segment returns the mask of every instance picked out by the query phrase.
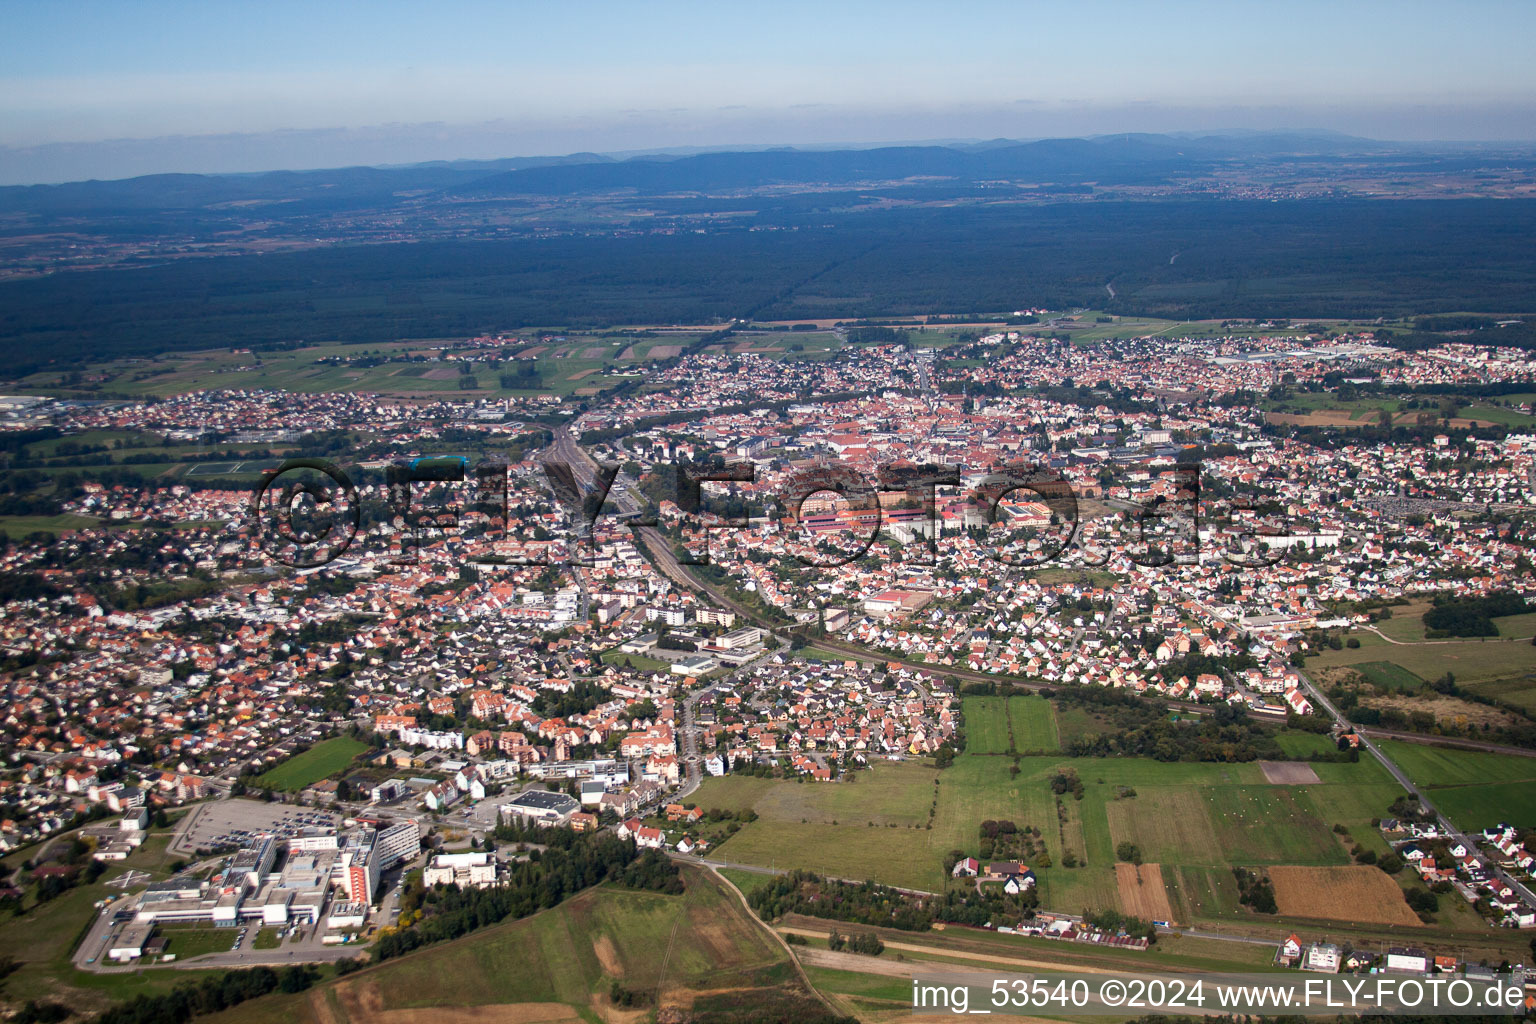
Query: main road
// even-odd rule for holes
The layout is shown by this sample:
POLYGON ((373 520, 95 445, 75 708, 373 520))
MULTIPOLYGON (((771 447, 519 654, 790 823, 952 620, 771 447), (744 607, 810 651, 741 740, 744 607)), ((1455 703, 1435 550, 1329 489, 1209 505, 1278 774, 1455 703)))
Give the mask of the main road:
MULTIPOLYGON (((1469 850, 1476 850, 1477 844, 1438 810, 1415 782, 1372 739, 1370 735, 1355 730, 1338 709, 1304 672, 1297 672, 1313 703, 1327 712, 1341 729, 1358 732, 1360 746, 1377 759, 1399 784, 1420 803, 1426 813, 1434 815, 1441 830, 1453 839, 1461 843, 1469 850)), ((1490 865, 1497 875, 1513 890, 1516 895, 1530 906, 1536 909, 1536 895, 1519 879, 1490 860, 1490 865)))
MULTIPOLYGON (((1360 745, 1381 763, 1397 782, 1420 802, 1426 811, 1435 815, 1443 831, 1472 850, 1477 844, 1437 810, 1416 784, 1367 734, 1358 732, 1304 672, 1298 672, 1304 687, 1315 705, 1325 710, 1342 729, 1356 731, 1360 736, 1360 745)), ((640 536, 658 569, 681 587, 703 593, 752 622, 771 629, 772 625, 716 588, 689 574, 674 556, 666 539, 653 527, 640 527, 640 536)), ((565 458, 571 465, 585 467, 584 482, 595 475, 596 463, 576 442, 566 426, 556 431, 551 450, 565 458)), ((882 655, 859 646, 832 639, 819 639, 816 645, 829 651, 864 660, 880 660, 882 655)), ((912 668, 953 676, 963 680, 999 682, 998 676, 947 666, 917 665, 912 668)), ((1536 908, 1536 896, 1521 880, 1494 864, 1495 871, 1521 899, 1536 908)), ((625 488, 618 496, 621 508, 627 511, 638 510, 638 505, 625 488)), ((1036 689, 1045 688, 1046 684, 1014 683, 1036 689)))

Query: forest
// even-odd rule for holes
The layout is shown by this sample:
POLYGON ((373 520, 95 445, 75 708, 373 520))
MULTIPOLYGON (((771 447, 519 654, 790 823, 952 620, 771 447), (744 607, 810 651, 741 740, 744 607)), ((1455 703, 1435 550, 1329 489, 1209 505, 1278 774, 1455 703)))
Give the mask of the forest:
POLYGON ((1014 896, 1005 893, 1000 886, 949 891, 941 896, 921 896, 872 882, 855 883, 826 878, 802 869, 777 877, 748 894, 749 905, 767 921, 792 913, 867 925, 888 927, 905 931, 929 931, 935 923, 955 923, 980 927, 992 922, 1032 918, 1040 900, 1032 888, 1014 896))
POLYGON ((1536 309, 1536 272, 1527 243, 1536 231, 1536 200, 1222 202, 1172 199, 814 213, 755 231, 749 222, 696 233, 347 245, 258 256, 227 256, 0 281, 0 353, 16 373, 56 363, 224 346, 266 348, 329 340, 370 344, 406 338, 458 337, 530 326, 601 328, 618 323, 704 323, 736 317, 766 319, 860 318, 1022 308, 1104 307, 1113 313, 1176 317, 1395 316, 1452 311, 1507 312, 1536 309))

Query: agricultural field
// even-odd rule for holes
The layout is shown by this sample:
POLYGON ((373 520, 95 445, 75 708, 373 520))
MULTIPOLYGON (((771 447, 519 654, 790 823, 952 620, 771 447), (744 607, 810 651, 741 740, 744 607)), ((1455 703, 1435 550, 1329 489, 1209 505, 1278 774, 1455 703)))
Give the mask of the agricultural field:
POLYGON ((976 754, 1036 753, 1060 750, 1054 706, 1044 698, 1026 695, 1008 697, 970 696, 963 699, 967 749, 976 754))
POLYGON ((1140 865, 1121 863, 1115 866, 1120 903, 1125 912, 1146 921, 1175 921, 1160 864, 1144 863, 1140 865))
POLYGON ((1324 867, 1277 866, 1268 869, 1280 914, 1293 917, 1317 917, 1320 909, 1338 910, 1337 917, 1362 923, 1414 927, 1420 924, 1418 917, 1406 904, 1401 887, 1392 878, 1372 865, 1339 865, 1324 867))
POLYGON ((963 698, 963 709, 968 751, 977 754, 1001 754, 1009 752, 1012 748, 1007 707, 1008 698, 991 696, 972 696, 963 698))
POLYGON ((1536 677, 1536 647, 1527 641, 1497 638, 1414 644, 1392 644, 1371 632, 1355 633, 1362 646, 1337 651, 1329 650, 1308 661, 1308 667, 1356 666, 1364 662, 1386 662, 1396 665, 1421 679, 1436 679, 1450 671, 1459 685, 1514 678, 1536 677))
POLYGON ((1425 789, 1426 795, 1452 822, 1464 829, 1477 830, 1502 822, 1524 827, 1536 827, 1536 758, 1436 747, 1400 741, 1382 741, 1381 747, 1413 781, 1425 789))
POLYGON ((1013 696, 1008 699, 1008 713, 1015 749, 1022 752, 1034 752, 1055 751, 1060 749, 1054 705, 1042 697, 1034 696, 1013 696))
MULTIPOLYGON (((1388 637, 1403 643, 1419 643, 1428 639, 1423 622, 1423 616, 1433 605, 1429 600, 1416 600, 1405 605, 1392 607, 1392 618, 1377 623, 1376 628, 1388 637)), ((1520 614, 1497 617, 1493 620, 1499 630, 1499 636, 1504 638, 1527 639, 1536 634, 1536 611, 1520 614)))
POLYGON ((1528 714, 1536 715, 1536 674, 1523 678, 1492 680, 1469 684, 1463 688, 1471 691, 1521 708, 1528 714))
POLYGON ((1235 865, 1343 866, 1350 859, 1331 827, 1342 823, 1369 845, 1375 845, 1370 819, 1383 815, 1401 790, 1376 762, 1311 764, 1317 783, 1269 786, 1258 764, 1164 763, 1142 758, 1069 759, 1054 755, 1022 756, 1014 776, 1012 758, 966 753, 944 772, 913 762, 876 764, 853 781, 827 785, 731 776, 707 779, 694 798, 700 807, 753 808, 761 816, 718 848, 718 858, 736 863, 802 867, 838 877, 873 880, 919 890, 940 891, 950 883, 942 867, 949 850, 977 852, 982 820, 1004 819, 1039 829, 1053 865, 1036 870, 1045 907, 1079 912, 1085 906, 1121 906, 1114 847, 1122 841, 1137 844, 1146 862, 1162 864, 1174 914, 1184 920, 1244 913, 1219 887, 1195 903, 1174 893, 1177 886, 1211 885, 1235 865), (1063 768, 1075 771, 1083 783, 1083 800, 1053 794, 1049 779, 1063 768), (1069 849, 1084 866, 1065 868, 1062 857, 1069 849), (1209 869, 1210 877, 1181 877, 1185 870, 1209 869))
POLYGON ((335 737, 323 741, 273 767, 255 779, 256 785, 263 788, 287 791, 298 791, 345 769, 357 755, 369 749, 367 745, 350 737, 335 737))
MULTIPOLYGON (((300 393, 369 392, 405 398, 490 397, 544 393, 562 396, 579 395, 644 375, 649 362, 677 357, 703 330, 655 336, 642 327, 631 334, 537 336, 537 331, 527 331, 524 343, 470 347, 457 338, 381 341, 375 344, 318 343, 291 350, 200 350, 93 363, 82 368, 104 390, 119 394, 166 397, 206 389, 281 389, 300 393), (537 376, 536 387, 502 387, 501 374, 531 363, 537 376), (475 386, 465 390, 460 379, 471 378, 475 386)), ((829 329, 812 331, 767 330, 739 332, 711 350, 735 354, 752 353, 771 358, 828 359, 846 344, 838 334, 829 329)), ((49 370, 22 378, 13 385, 20 391, 70 392, 63 371, 49 370)), ((934 332, 923 339, 925 344, 953 343, 953 335, 934 332)), ((110 443, 118 438, 95 439, 80 435, 79 443, 110 443)), ((144 443, 158 445, 158 437, 144 443)))
POLYGON ((1335 743, 1327 736, 1313 733, 1284 731, 1279 734, 1278 743, 1287 756, 1298 759, 1304 759, 1313 754, 1329 753, 1336 749, 1335 743))
POLYGON ((470 1021, 567 1022, 624 1019, 607 997, 611 981, 635 992, 660 993, 659 1010, 662 1014, 751 1006, 770 1009, 790 1020, 814 998, 799 981, 781 946, 749 915, 736 896, 705 870, 684 868, 687 890, 681 897, 632 891, 606 886, 591 889, 535 916, 486 928, 459 940, 427 948, 313 989, 295 1008, 293 1019, 318 1024, 423 1024, 428 1021, 470 1021), (508 971, 508 964, 540 964, 540 971, 508 971))
POLYGON ((66 513, 52 516, 0 516, 0 535, 13 540, 18 540, 34 533, 45 533, 57 536, 62 533, 95 528, 102 522, 95 518, 66 513))
POLYGON ((1351 666, 1368 681, 1380 687, 1401 692, 1415 692, 1423 688, 1425 682, 1422 678, 1394 663, 1385 661, 1368 661, 1351 666))

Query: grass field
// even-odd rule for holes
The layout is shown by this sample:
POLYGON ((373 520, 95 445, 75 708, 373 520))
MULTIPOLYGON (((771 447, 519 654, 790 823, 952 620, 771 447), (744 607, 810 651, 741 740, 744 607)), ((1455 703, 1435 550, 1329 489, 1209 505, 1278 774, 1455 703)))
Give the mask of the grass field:
POLYGON ((1415 782, 1426 789, 1426 795, 1452 822, 1465 829, 1474 830, 1505 822, 1521 827, 1536 827, 1536 758, 1443 748, 1398 741, 1382 741, 1382 748, 1415 782))
POLYGON ((1436 679, 1451 671, 1459 685, 1517 677, 1536 676, 1536 646, 1516 640, 1489 639, 1406 645, 1391 644, 1371 632, 1356 634, 1362 645, 1356 649, 1329 650, 1308 661, 1308 667, 1356 666, 1364 662, 1387 662, 1398 666, 1421 679, 1436 679))
POLYGON ((313 989, 304 1000, 282 1004, 288 1019, 324 1024, 407 1023, 414 1021, 605 1021, 649 1018, 651 1011, 642 1009, 634 1019, 617 1011, 606 998, 610 982, 616 981, 633 992, 659 994, 662 1014, 740 1005, 757 1006, 792 1020, 811 1000, 780 945, 745 911, 736 896, 704 870, 685 868, 686 893, 678 897, 601 886, 531 917, 486 928, 460 940, 431 947, 313 989))
POLYGON ((1056 751, 1060 749, 1054 706, 1044 698, 1036 696, 1015 696, 1009 698, 1007 708, 1015 749, 1024 752, 1056 751))
POLYGON ((275 766, 255 779, 256 785, 264 788, 287 791, 297 791, 339 772, 348 766, 357 755, 369 749, 367 745, 349 737, 334 737, 321 742, 275 766))
POLYGON ((100 520, 93 518, 66 513, 52 516, 0 516, 0 534, 11 539, 19 539, 36 532, 48 533, 56 536, 62 532, 93 528, 100 526, 100 520))
POLYGON ((1011 751, 1007 697, 971 696, 963 699, 967 749, 975 754, 1001 754, 1011 751))
POLYGON ((1352 667, 1369 681, 1385 688, 1406 692, 1418 691, 1425 683, 1422 678, 1394 663, 1385 661, 1369 661, 1356 664, 1352 667))
MULTIPOLYGON (((943 772, 915 763, 877 763, 853 781, 830 786, 731 776, 707 779, 695 797, 701 807, 754 808, 760 816, 719 848, 722 860, 777 867, 797 866, 840 877, 874 880, 915 889, 940 892, 948 883, 942 860, 951 849, 976 853, 980 821, 1002 818, 1039 828, 1054 865, 1037 871, 1044 906, 1076 912, 1087 906, 1117 907, 1120 888, 1115 875, 1115 844, 1126 840, 1138 844, 1146 861, 1161 863, 1176 913, 1183 907, 1184 919, 1241 914, 1219 881, 1235 865, 1340 865, 1350 860, 1331 827, 1338 822, 1372 843, 1371 818, 1383 815, 1401 790, 1377 763, 1317 763, 1318 784, 1271 787, 1256 764, 1164 763, 1142 758, 1068 759, 1055 755, 1022 756, 1017 777, 1011 774, 1012 758, 966 753, 943 772), (1048 780, 1061 768, 1076 770, 1085 787, 1082 801, 1053 795, 1048 780), (1071 869, 1060 866, 1068 849, 1087 865, 1071 869), (1206 886, 1199 897, 1177 895, 1181 887, 1206 886), (1184 870, 1209 870, 1211 876, 1182 876, 1184 870)), ((967 700, 968 731, 974 711, 967 700)))
POLYGON ((1530 714, 1536 714, 1536 678, 1528 676, 1524 678, 1490 680, 1469 684, 1465 689, 1520 707, 1530 714))
POLYGON ((237 935, 237 930, 229 928, 217 928, 206 925, 166 925, 161 930, 167 940, 166 952, 181 961, 203 954, 229 951, 237 935))
POLYGON ((967 749, 974 754, 1035 753, 1060 750, 1055 708, 1048 700, 1037 696, 992 697, 986 696, 970 696, 963 699, 967 744, 967 749))
POLYGON ((1336 749, 1335 744, 1327 736, 1301 732, 1282 732, 1278 737, 1278 743, 1287 756, 1294 759, 1304 759, 1312 754, 1330 752, 1336 749))

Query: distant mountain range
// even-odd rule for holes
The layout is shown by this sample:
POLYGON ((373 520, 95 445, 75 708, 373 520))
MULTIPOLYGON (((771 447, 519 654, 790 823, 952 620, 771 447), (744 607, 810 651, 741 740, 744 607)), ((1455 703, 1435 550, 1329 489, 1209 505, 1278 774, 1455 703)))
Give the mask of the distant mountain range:
POLYGON ((192 209, 252 201, 319 202, 330 208, 393 203, 404 193, 481 198, 501 196, 569 196, 619 191, 651 195, 788 186, 835 186, 930 179, 952 181, 1119 185, 1153 185, 1173 178, 1204 174, 1224 166, 1348 160, 1392 164, 1475 166, 1487 161, 1536 163, 1532 147, 1490 147, 1389 143, 1338 134, 1240 133, 1180 135, 1129 134, 1021 142, 1003 139, 979 142, 836 149, 788 148, 632 155, 622 159, 591 153, 541 157, 247 174, 162 174, 116 180, 0 188, 0 211, 62 216, 87 216, 96 211, 192 209))

